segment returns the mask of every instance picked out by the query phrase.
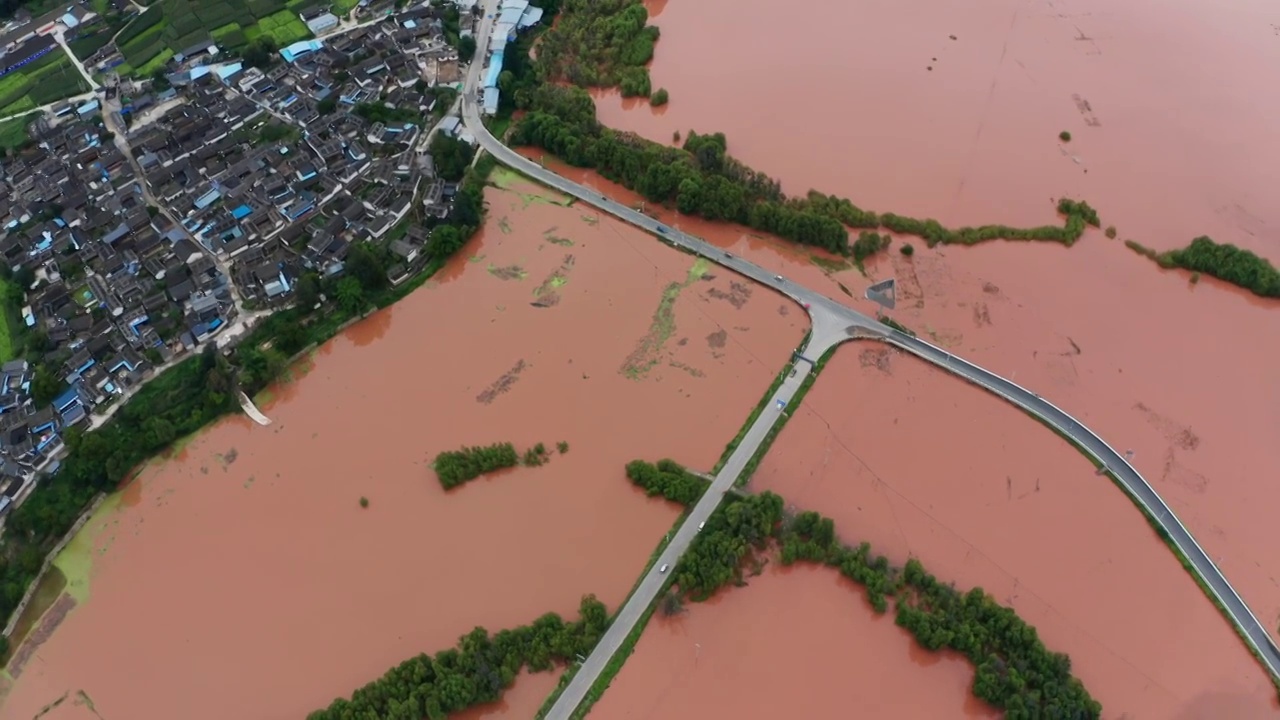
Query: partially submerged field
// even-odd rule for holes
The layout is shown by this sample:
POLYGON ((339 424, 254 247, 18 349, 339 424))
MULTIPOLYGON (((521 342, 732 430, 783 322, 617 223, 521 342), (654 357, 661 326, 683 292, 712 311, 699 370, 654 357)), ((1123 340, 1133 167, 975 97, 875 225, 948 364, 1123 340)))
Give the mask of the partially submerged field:
MULTIPOLYGON (((124 491, 120 509, 102 512, 82 535, 85 593, 22 669, 0 715, 25 720, 65 693, 86 692, 102 717, 160 718, 301 717, 418 653, 445 649, 478 624, 493 630, 525 623, 550 610, 571 618, 583 593, 594 593, 612 609, 620 603, 677 511, 631 488, 621 470, 631 458, 668 455, 695 468, 709 468, 806 329, 802 314, 771 293, 744 284, 648 237, 511 178, 498 176, 484 233, 430 283, 396 306, 353 326, 298 368, 297 378, 261 399, 274 425, 262 428, 236 416, 191 440, 173 459, 155 463, 124 491), (499 441, 568 446, 541 467, 515 469, 444 493, 428 464, 440 450, 499 441)), ((535 693, 518 687, 495 712, 531 717, 553 678, 541 676, 535 693)))
POLYGON ((774 490, 802 509, 815 509, 833 518, 845 541, 868 541, 898 563, 914 556, 941 579, 956 581, 960 589, 981 586, 1034 626, 1048 646, 1071 656, 1074 672, 1103 704, 1104 717, 1263 718, 1276 713, 1274 687, 1235 633, 1112 481, 1096 474, 1092 464, 1058 436, 994 396, 878 343, 854 342, 836 353, 752 480, 752 490, 774 490))
MULTIPOLYGON (((1117 449, 1134 451, 1134 464, 1170 504, 1272 633, 1280 616, 1280 563, 1272 551, 1280 535, 1270 515, 1280 454, 1275 437, 1280 334, 1272 332, 1280 306, 1214 280, 1162 269, 1122 245, 1127 237, 1163 252, 1202 234, 1274 258, 1277 207, 1258 192, 1275 184, 1280 147, 1270 125, 1277 106, 1257 69, 1271 63, 1273 38, 1257 31, 1257 2, 1144 4, 1083 1, 1068 9, 1000 0, 974 11, 953 5, 819 3, 809 9, 824 23, 779 27, 768 2, 650 2, 661 35, 651 68, 653 85, 671 89, 671 103, 657 112, 602 96, 602 122, 668 144, 675 133, 724 131, 730 153, 799 193, 810 187, 849 198, 862 208, 936 218, 947 227, 993 223, 1032 225, 1051 221, 1053 202, 1064 196, 1088 199, 1117 237, 1090 228, 1073 247, 1014 242, 929 249, 917 238, 896 235, 887 255, 866 263, 867 277, 845 264, 739 240, 737 253, 871 314, 861 293, 872 280, 898 279, 896 319, 927 338, 1040 394, 1088 424, 1117 449), (812 113, 786 113, 761 123, 756 108, 762 85, 778 88, 780 102, 806 107, 823 102, 823 117, 857 118, 857 122, 815 122, 812 113), (704 38, 722 28, 732 16, 736 42, 711 52, 704 38), (1186 93, 1188 78, 1218 78, 1208 95, 1186 93), (852 25, 880 28, 880 33, 851 44, 843 38, 852 25), (878 112, 866 113, 865 98, 877 98, 878 112)), ((1072 652, 1076 670, 1110 714, 1140 710, 1154 717, 1244 716, 1271 701, 1248 652, 1118 488, 1094 476, 1087 462, 1033 421, 1017 414, 989 421, 992 399, 959 400, 967 390, 947 378, 927 381, 922 369, 908 389, 891 379, 859 383, 820 379, 809 398, 827 404, 835 434, 875 469, 900 468, 893 482, 919 488, 912 501, 929 512, 947 511, 947 528, 981 522, 991 547, 1032 554, 1058 578, 1039 589, 1046 604, 1077 603, 1070 623, 1028 610, 1027 619, 1072 652), (1065 487, 1082 476, 1090 506, 1056 506, 1052 520, 1028 504, 1005 517, 951 494, 974 483, 998 497, 1018 475, 1065 487), (1183 615, 1206 642, 1205 660, 1170 649, 1183 615), (1126 597, 1091 578, 1124 565, 1126 597), (961 467, 972 447, 987 448, 981 464, 961 467), (1115 633, 1116 653, 1084 638, 1111 642, 1111 627, 1135 620, 1115 633), (869 400, 887 382, 898 395, 869 400)), ((845 451, 836 441, 801 452, 793 444, 827 429, 801 413, 785 433, 759 476, 802 504, 794 485, 845 451)), ((927 557, 929 569, 964 586, 1001 583, 992 569, 927 557)), ((815 509, 836 517, 865 502, 873 487, 810 498, 815 509)), ((928 545, 907 531, 912 546, 897 540, 896 559, 928 545)), ((889 543, 895 536, 873 525, 864 539, 889 543)), ((855 486, 834 470, 828 484, 855 486)), ((843 532, 858 533, 859 522, 838 522, 843 532)))
POLYGON ((950 653, 936 654, 922 649, 888 616, 877 616, 867 604, 860 588, 830 569, 803 565, 784 569, 774 563, 745 587, 727 589, 707 603, 692 603, 684 614, 667 618, 656 614, 624 668, 589 715, 592 720, 691 720, 707 717, 707 708, 714 707, 718 716, 745 718, 830 718, 863 717, 932 720, 939 718, 994 718, 1000 715, 968 692, 973 670, 965 659, 950 653))

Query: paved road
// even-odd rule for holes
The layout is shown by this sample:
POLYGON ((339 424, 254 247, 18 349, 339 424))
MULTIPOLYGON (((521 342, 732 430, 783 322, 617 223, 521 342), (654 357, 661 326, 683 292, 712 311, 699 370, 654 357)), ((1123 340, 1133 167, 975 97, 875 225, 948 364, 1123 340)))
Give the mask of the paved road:
MULTIPOLYGON (((546 716, 544 720, 567 720, 583 699, 608 662, 649 607, 653 605, 672 571, 697 535, 699 526, 711 516, 770 430, 785 412, 778 408, 777 400, 789 401, 811 370, 810 362, 795 362, 795 374, 785 380, 711 483, 710 487, 694 507, 616 617, 598 644, 587 658, 546 716)), ((840 342, 834 338, 820 339, 814 334, 803 350, 805 356, 815 360, 830 347, 840 342)))
MULTIPOLYGON (((806 308, 812 322, 812 335, 805 354, 815 360, 828 348, 856 336, 879 338, 984 388, 1035 415, 1075 441, 1110 470, 1123 485, 1153 516, 1222 604, 1274 678, 1280 678, 1280 649, 1233 587, 1160 496, 1127 460, 1079 421, 1037 395, 993 373, 926 342, 887 327, 872 318, 692 236, 679 231, 551 171, 506 147, 484 127, 475 94, 486 55, 494 0, 485 0, 475 59, 468 71, 463 97, 463 120, 480 145, 500 162, 548 186, 580 200, 678 246, 694 252, 795 300, 806 308)), ((675 536, 546 717, 550 720, 566 720, 639 618, 656 597, 666 578, 658 569, 665 563, 674 567, 696 533, 696 527, 710 515, 780 413, 773 402, 754 425, 675 536)), ((808 371, 808 363, 801 363, 798 372, 782 386, 775 397, 787 398, 808 371)))

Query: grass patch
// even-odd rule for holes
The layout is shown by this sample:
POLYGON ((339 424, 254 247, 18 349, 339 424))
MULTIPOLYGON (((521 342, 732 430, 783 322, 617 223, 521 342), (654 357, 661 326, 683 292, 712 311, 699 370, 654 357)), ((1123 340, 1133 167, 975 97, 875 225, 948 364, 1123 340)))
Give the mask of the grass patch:
POLYGON ((147 62, 136 69, 136 74, 144 76, 149 76, 159 69, 162 68, 172 60, 175 54, 172 50, 166 48, 147 62))
POLYGON ((88 36, 67 42, 69 47, 77 58, 84 61, 110 42, 115 28, 111 27, 100 31, 88 36))
MULTIPOLYGON (((37 584, 33 596, 16 621, 13 632, 9 636, 9 656, 19 648, 44 614, 54 603, 66 587, 67 579, 64 573, 55 566, 51 566, 37 584)), ((9 657, 5 656, 2 661, 7 664, 9 657)))
POLYGON ((881 315, 878 319, 883 324, 893 329, 913 337, 917 337, 917 335, 914 331, 910 329, 886 315, 881 315))
POLYGON ((643 377, 660 362, 659 354, 662 348, 675 332, 675 315, 674 306, 682 291, 705 275, 711 264, 707 259, 698 257, 692 265, 684 282, 671 282, 663 291, 659 304, 652 317, 649 330, 623 364, 623 371, 630 379, 639 379, 643 377))
POLYGON ((282 10, 259 20, 258 24, 264 35, 269 36, 281 47, 311 36, 310 31, 295 13, 289 10, 282 10))
POLYGON ((7 150, 15 150, 23 147, 32 141, 26 128, 33 119, 26 116, 0 122, 0 148, 7 150))
POLYGON ((243 29, 238 23, 232 22, 217 28, 211 31, 211 37, 215 40, 221 41, 224 37, 233 33, 242 33, 243 29))
POLYGON ((14 302, 21 302, 22 294, 12 280, 0 280, 0 303, 4 303, 0 310, 0 362, 7 362, 18 356, 18 350, 21 346, 20 337, 22 330, 20 323, 20 309, 14 302))
POLYGON ((512 121, 510 117, 498 117, 494 116, 485 120, 486 125, 492 135, 500 140, 502 140, 510 126, 512 121))

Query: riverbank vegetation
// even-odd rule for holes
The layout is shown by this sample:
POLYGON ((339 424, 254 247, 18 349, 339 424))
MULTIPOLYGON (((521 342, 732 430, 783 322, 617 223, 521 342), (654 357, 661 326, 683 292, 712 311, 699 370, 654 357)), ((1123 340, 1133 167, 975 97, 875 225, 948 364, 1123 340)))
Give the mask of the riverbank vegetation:
POLYGON ((1247 290, 1260 297, 1280 298, 1280 273, 1270 261, 1251 252, 1231 244, 1220 244, 1205 236, 1195 238, 1186 248, 1159 253, 1132 240, 1126 240, 1125 245, 1136 252, 1153 260, 1165 268, 1178 268, 1209 275, 1247 290))
POLYGON ((433 656, 421 654, 390 669, 380 678, 355 691, 349 699, 337 698, 328 708, 310 713, 306 720, 347 720, 351 718, 380 718, 384 720, 440 720, 468 708, 499 700, 523 669, 539 672, 570 664, 577 656, 589 653, 603 634, 609 622, 606 607, 593 596, 588 595, 581 600, 578 620, 566 623, 558 614, 548 613, 531 624, 501 631, 491 636, 486 629, 478 627, 460 638, 457 647, 440 651, 433 656))
POLYGON ((659 32, 656 27, 648 26, 648 12, 639 0, 564 0, 559 6, 560 19, 542 35, 537 54, 537 64, 543 79, 552 82, 566 82, 585 87, 618 87, 624 96, 650 97, 651 84, 647 65, 652 58, 659 32))
POLYGON ((805 562, 827 566, 862 586, 874 611, 887 612, 892 601, 896 623, 912 634, 921 646, 932 651, 951 649, 964 655, 977 669, 971 691, 1012 719, 1048 717, 1099 718, 1102 708, 1072 674, 1069 656, 1047 650, 1034 629, 977 587, 963 593, 931 576, 917 560, 911 558, 903 568, 894 568, 884 556, 873 556, 867 542, 851 548, 838 538, 833 521, 810 511, 787 517, 783 498, 771 492, 745 496, 727 495, 672 573, 680 598, 703 601, 728 585, 742 585, 749 574, 758 573, 770 559, 777 556, 784 565, 805 562))
MULTIPOLYGON (((730 157, 724 134, 687 133, 680 148, 650 142, 633 134, 614 131, 597 122, 593 99, 581 88, 543 84, 528 89, 520 101, 528 111, 511 132, 512 144, 538 146, 576 167, 589 168, 653 201, 673 207, 682 213, 716 221, 728 221, 846 256, 856 254, 849 242, 848 228, 869 230, 886 229, 899 234, 918 236, 931 246, 941 243, 970 245, 998 239, 1054 241, 1071 246, 1089 225, 1099 226, 1098 215, 1087 203, 1061 198, 1056 209, 1065 217, 1064 225, 1021 228, 996 225, 950 229, 935 220, 876 213, 859 208, 848 200, 812 191, 804 197, 785 197, 778 182, 730 157)), ((863 259, 888 244, 885 237, 868 233, 860 249, 863 259)))
POLYGON ((319 303, 322 295, 334 299, 337 282, 306 274, 299 280, 295 305, 264 318, 229 357, 218 353, 209 344, 203 353, 181 362, 147 383, 99 428, 87 432, 71 429, 64 436, 68 451, 55 475, 42 479, 23 504, 10 512, 0 544, 0 616, 9 617, 39 572, 45 556, 70 529, 98 492, 115 490, 143 462, 222 415, 239 410, 235 395, 238 388, 251 396, 284 374, 290 358, 308 347, 323 342, 369 309, 388 306, 417 288, 474 234, 483 221, 483 187, 494 162, 486 156, 470 171, 463 182, 451 212, 442 224, 431 224, 434 255, 418 275, 393 288, 385 275, 393 260, 383 244, 357 243, 349 253, 345 277, 356 277, 360 302, 355 306, 319 303))
POLYGON ((176 439, 194 433, 210 421, 238 407, 235 398, 235 369, 225 357, 210 350, 178 364, 145 386, 102 427, 90 432, 69 431, 65 438, 69 452, 57 474, 41 481, 24 503, 9 514, 0 544, 0 613, 8 618, 41 568, 45 556, 76 521, 98 492, 114 490, 140 463, 169 446, 176 439))

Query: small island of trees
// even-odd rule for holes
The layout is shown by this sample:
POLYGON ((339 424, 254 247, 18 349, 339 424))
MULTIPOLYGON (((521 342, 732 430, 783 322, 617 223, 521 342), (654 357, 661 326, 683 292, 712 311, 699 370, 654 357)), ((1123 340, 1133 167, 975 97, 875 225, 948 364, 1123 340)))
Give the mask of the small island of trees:
POLYGON ((1192 283, 1198 281, 1200 273, 1204 273, 1247 290, 1261 297, 1275 298, 1280 297, 1280 273, 1270 261, 1251 252, 1231 244, 1220 244, 1205 235, 1194 239, 1186 248, 1160 253, 1133 240, 1126 240, 1125 245, 1136 252, 1153 260, 1166 269, 1178 268, 1192 271, 1192 283))
POLYGON ((433 466, 441 485, 447 490, 489 473, 516 466, 520 461, 520 456, 511 442, 500 442, 485 446, 463 447, 455 451, 443 451, 436 456, 433 466))

